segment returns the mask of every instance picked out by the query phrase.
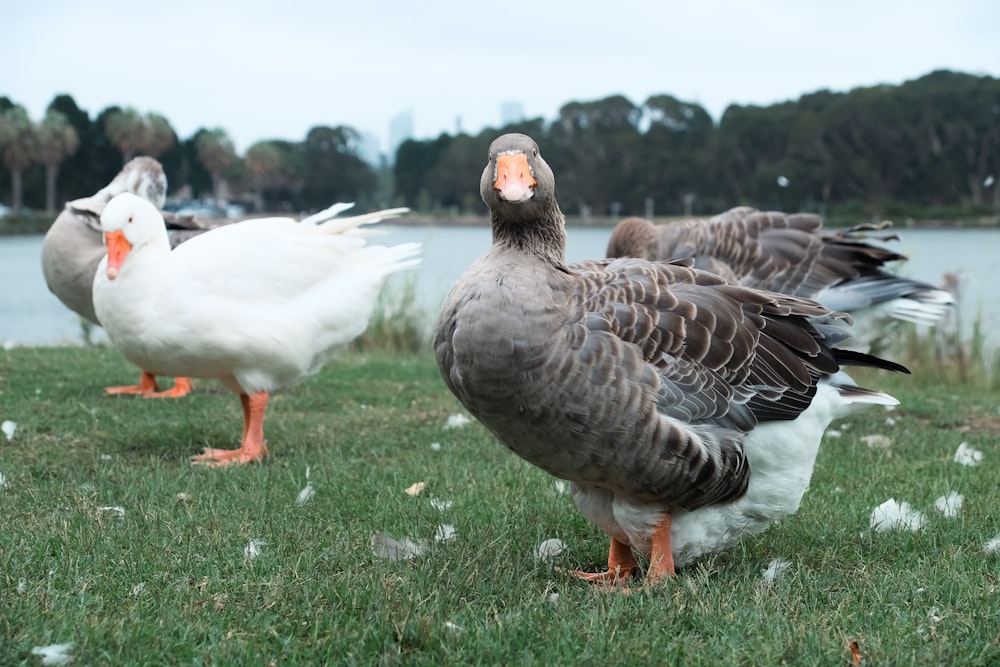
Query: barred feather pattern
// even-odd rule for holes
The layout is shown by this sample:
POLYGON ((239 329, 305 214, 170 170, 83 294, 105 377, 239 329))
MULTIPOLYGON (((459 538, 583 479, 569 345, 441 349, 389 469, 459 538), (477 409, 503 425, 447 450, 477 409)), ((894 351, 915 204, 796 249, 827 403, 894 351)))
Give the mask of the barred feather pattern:
POLYGON ((514 205, 499 199, 493 191, 492 153, 480 189, 491 210, 494 246, 460 278, 444 302, 433 346, 445 382, 470 412, 515 453, 552 474, 586 487, 606 488, 636 504, 654 503, 665 509, 692 509, 737 498, 746 489, 748 474, 742 440, 761 421, 793 419, 809 406, 818 380, 840 368, 823 332, 812 325, 810 318, 836 315, 814 301, 730 284, 721 277, 689 266, 690 262, 649 262, 630 258, 564 264, 565 224, 555 199, 552 173, 539 157, 529 161, 538 184, 532 200, 514 205))

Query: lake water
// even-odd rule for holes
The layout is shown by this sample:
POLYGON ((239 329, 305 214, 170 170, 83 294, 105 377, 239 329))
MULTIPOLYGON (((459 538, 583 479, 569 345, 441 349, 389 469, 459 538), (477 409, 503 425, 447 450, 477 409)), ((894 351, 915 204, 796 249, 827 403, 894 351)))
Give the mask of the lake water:
MULTIPOLYGON (((899 270, 903 275, 939 286, 946 271, 956 273, 961 281, 959 313, 967 332, 972 320, 979 317, 991 343, 1000 344, 1000 296, 996 293, 1000 282, 1000 230, 988 229, 930 230, 901 228, 896 230, 903 239, 888 246, 911 257, 899 270)), ((0 237, 0 345, 43 346, 77 344, 83 340, 80 319, 60 303, 48 290, 41 271, 40 254, 42 236, 0 237)), ((409 240, 423 243, 423 261, 420 269, 395 276, 389 282, 389 289, 400 289, 403 282, 415 280, 417 304, 432 320, 451 285, 466 268, 490 247, 490 230, 484 227, 418 226, 380 225, 386 234, 372 241, 391 245, 409 240)), ((571 227, 568 231, 567 260, 572 261, 603 257, 611 229, 571 227)), ((99 329, 93 340, 107 340, 99 329)))

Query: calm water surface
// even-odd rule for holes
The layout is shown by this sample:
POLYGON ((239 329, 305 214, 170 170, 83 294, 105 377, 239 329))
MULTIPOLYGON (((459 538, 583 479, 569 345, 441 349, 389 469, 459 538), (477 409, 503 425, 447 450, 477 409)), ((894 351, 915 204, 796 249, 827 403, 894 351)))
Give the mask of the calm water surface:
MULTIPOLYGON (((888 245, 911 258, 899 270, 903 275, 938 285, 946 272, 956 273, 961 280, 960 313, 966 327, 978 314, 991 341, 1000 344, 1000 297, 996 294, 1000 281, 1000 230, 912 230, 901 228, 896 230, 903 240, 888 245)), ((41 236, 0 237, 0 344, 32 346, 74 344, 82 341, 82 328, 78 317, 62 305, 46 288, 40 265, 41 236)), ((420 269, 392 277, 388 289, 399 289, 406 281, 415 281, 419 308, 427 314, 428 322, 432 321, 445 295, 462 272, 490 247, 490 230, 486 227, 425 227, 381 225, 386 235, 373 239, 374 243, 394 244, 407 241, 417 241, 423 243, 423 261, 420 269)), ((607 228, 572 228, 568 230, 567 260, 572 261, 602 257, 611 231, 607 228)), ((99 330, 94 340, 106 339, 99 330)))

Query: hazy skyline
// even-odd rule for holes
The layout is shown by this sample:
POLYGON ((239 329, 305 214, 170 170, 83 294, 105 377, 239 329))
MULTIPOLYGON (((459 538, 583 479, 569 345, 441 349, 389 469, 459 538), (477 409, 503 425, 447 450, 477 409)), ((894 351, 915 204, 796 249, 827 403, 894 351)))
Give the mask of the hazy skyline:
POLYGON ((0 44, 0 93, 25 106, 36 121, 56 94, 69 93, 92 118, 111 104, 164 114, 182 139, 203 127, 223 127, 241 152, 258 139, 302 140, 311 127, 346 125, 378 137, 383 151, 388 146, 390 121, 402 112, 412 111, 414 136, 423 139, 460 128, 471 133, 501 125, 501 105, 519 102, 526 118, 555 119, 562 104, 622 94, 637 105, 658 93, 702 104, 717 121, 729 104, 771 104, 824 88, 839 91, 881 83, 898 84, 940 68, 1000 77, 1000 2, 973 0, 947 5, 897 0, 875 3, 852 0, 818 6, 787 0, 746 3, 729 0, 695 6, 658 2, 621 2, 612 6, 562 0, 508 6, 454 1, 341 3, 248 1, 229 7, 183 0, 157 5, 104 1, 43 0, 6 9, 0 44))

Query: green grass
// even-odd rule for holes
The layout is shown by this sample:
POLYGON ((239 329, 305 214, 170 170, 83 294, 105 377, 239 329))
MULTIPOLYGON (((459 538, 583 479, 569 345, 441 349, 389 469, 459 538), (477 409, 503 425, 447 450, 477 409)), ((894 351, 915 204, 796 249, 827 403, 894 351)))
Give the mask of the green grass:
POLYGON ((810 490, 799 513, 722 554, 705 558, 655 589, 627 594, 597 592, 532 557, 541 540, 557 537, 567 544, 555 566, 593 568, 606 559, 607 539, 584 520, 548 476, 509 453, 476 423, 448 430, 447 417, 461 410, 442 384, 430 354, 352 353, 336 358, 317 376, 271 400, 266 427, 272 457, 264 464, 224 470, 194 468, 187 458, 204 446, 236 446, 242 421, 236 397, 205 381, 185 400, 154 400, 102 396, 101 387, 136 380, 137 372, 112 349, 97 348, 0 350, 0 419, 18 422, 12 442, 0 435, 0 472, 8 479, 0 500, 0 665, 40 665, 31 647, 74 641, 75 664, 158 665, 358 664, 363 665, 849 665, 849 643, 857 641, 868 665, 987 665, 1000 663, 1000 555, 984 554, 982 543, 1000 534, 999 391, 965 384, 919 386, 913 378, 866 375, 867 384, 889 387, 903 402, 890 425, 881 409, 837 425, 844 435, 824 443, 810 490), (917 533, 873 534, 868 527, 870 510, 892 496, 927 513, 927 526, 917 533), (379 532, 432 541, 424 554, 411 562, 375 557, 370 539, 379 532), (961 517, 947 520, 932 508, 935 499, 951 490, 966 496, 961 517), (986 454, 980 467, 960 467, 950 459, 963 440, 986 454), (771 584, 760 575, 774 557, 790 560, 790 569, 771 584), (874 432, 893 438, 890 450, 872 450, 859 439, 874 432), (308 503, 295 504, 308 467, 316 493, 308 503), (455 525, 456 539, 435 544, 432 539, 439 524, 455 525), (246 560, 243 551, 251 538, 265 541, 258 559, 246 560), (413 498, 403 489, 421 480, 428 486, 413 498), (453 501, 450 510, 435 510, 431 498, 453 501), (126 514, 118 519, 103 506, 122 506, 126 514))

